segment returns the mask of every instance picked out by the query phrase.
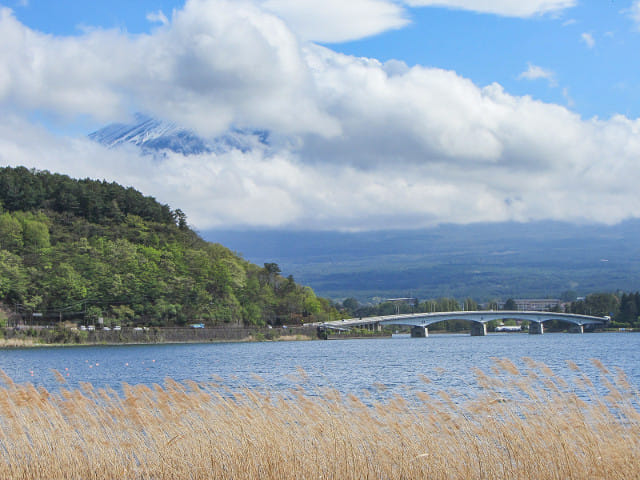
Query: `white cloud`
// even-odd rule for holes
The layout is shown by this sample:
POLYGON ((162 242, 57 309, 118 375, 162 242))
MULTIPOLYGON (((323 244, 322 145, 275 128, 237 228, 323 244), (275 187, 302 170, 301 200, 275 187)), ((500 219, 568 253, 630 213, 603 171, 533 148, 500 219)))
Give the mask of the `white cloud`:
POLYGON ((297 0, 293 2, 289 0, 265 0, 263 4, 265 8, 276 13, 283 18, 300 37, 306 40, 321 42, 341 42, 363 38, 389 30, 400 28, 408 24, 407 14, 401 6, 389 0, 297 0))
POLYGON ((482 88, 452 71, 351 57, 311 44, 301 44, 282 20, 250 3, 193 0, 150 35, 133 36, 117 31, 93 31, 78 37, 48 37, 23 26, 5 9, 0 12, 0 44, 13 46, 0 51, 0 164, 40 168, 80 177, 102 178, 130 185, 188 214, 190 222, 200 229, 216 226, 266 226, 334 229, 403 228, 437 223, 545 219, 614 222, 639 215, 640 201, 635 180, 640 177, 640 120, 617 116, 607 120, 585 119, 560 106, 508 94, 497 83, 482 88), (267 129, 283 141, 266 148, 186 157, 175 153, 156 160, 131 148, 108 150, 86 139, 55 136, 28 120, 35 113, 120 120, 136 107, 212 135, 236 124, 267 129))
POLYGON ((567 106, 571 108, 576 104, 570 95, 569 89, 565 86, 562 90, 562 94, 565 99, 567 106))
POLYGON ((549 85, 553 87, 558 86, 555 77, 555 73, 552 71, 536 65, 528 63, 528 69, 520 74, 518 77, 520 79, 533 80, 544 79, 548 81, 549 85))
POLYGON ((113 120, 134 109, 147 111, 196 129, 201 133, 214 134, 225 130, 232 124, 248 125, 265 124, 289 132, 311 130, 329 135, 338 133, 337 124, 316 105, 305 64, 295 37, 280 20, 248 3, 224 1, 189 0, 183 10, 174 13, 171 24, 161 28, 150 35, 131 36, 116 30, 93 30, 78 37, 54 37, 33 31, 18 22, 8 9, 0 9, 0 45, 11 45, 11 49, 0 49, 0 103, 7 107, 55 112, 59 115, 90 115, 101 120, 113 120))
POLYGON ((639 29, 640 27, 640 0, 635 0, 630 7, 628 11, 629 16, 636 24, 639 29))
POLYGON ((593 48, 595 45, 595 41, 592 35, 593 34, 587 33, 586 32, 581 34, 581 40, 588 46, 586 47, 593 48))
POLYGON ((406 0, 406 3, 411 6, 431 6, 467 10, 482 13, 494 14, 502 16, 513 17, 521 17, 525 18, 539 15, 554 14, 575 6, 578 0, 406 0))
POLYGON ((169 21, 165 15, 161 10, 157 10, 159 11, 148 13, 146 17, 149 22, 156 23, 160 23, 163 25, 168 25, 169 21))

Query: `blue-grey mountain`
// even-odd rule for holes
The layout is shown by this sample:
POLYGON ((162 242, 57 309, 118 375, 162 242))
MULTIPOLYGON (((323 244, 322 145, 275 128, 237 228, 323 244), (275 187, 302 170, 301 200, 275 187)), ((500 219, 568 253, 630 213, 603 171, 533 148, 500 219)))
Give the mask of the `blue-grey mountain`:
POLYGON ((579 295, 600 291, 636 291, 640 288, 640 222, 634 219, 614 226, 590 225, 582 226, 556 222, 510 223, 459 225, 443 225, 429 229, 402 231, 379 231, 355 233, 268 231, 202 231, 204 238, 221 242, 256 263, 271 261, 279 263, 282 271, 311 286, 321 295, 339 299, 352 296, 363 302, 386 298, 410 296, 433 298, 444 296, 459 298, 470 296, 480 301, 513 297, 556 297, 563 292, 574 291, 579 295))

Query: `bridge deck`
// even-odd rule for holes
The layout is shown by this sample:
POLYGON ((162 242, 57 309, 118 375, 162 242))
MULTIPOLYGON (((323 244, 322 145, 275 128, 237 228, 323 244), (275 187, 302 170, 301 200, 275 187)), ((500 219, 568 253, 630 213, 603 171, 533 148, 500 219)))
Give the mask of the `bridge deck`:
POLYGON ((603 317, 551 312, 527 311, 457 311, 455 312, 444 312, 401 314, 383 316, 356 318, 321 323, 317 326, 328 328, 348 328, 376 324, 418 326, 426 327, 432 324, 448 320, 464 320, 481 323, 486 323, 493 320, 510 319, 526 320, 537 323, 541 323, 550 320, 559 320, 577 325, 606 324, 610 321, 610 317, 603 317))

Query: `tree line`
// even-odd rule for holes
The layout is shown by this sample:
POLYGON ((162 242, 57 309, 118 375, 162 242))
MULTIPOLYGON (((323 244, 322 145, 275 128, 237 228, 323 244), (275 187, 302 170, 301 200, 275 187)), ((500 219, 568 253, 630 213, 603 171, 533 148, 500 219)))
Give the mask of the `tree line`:
MULTIPOLYGON (((552 311, 596 316, 601 317, 609 316, 612 320, 610 326, 614 328, 640 328, 640 292, 631 293, 619 291, 612 293, 602 292, 590 294, 583 298, 564 301, 558 304, 552 311)), ((484 309, 473 298, 467 298, 461 301, 453 298, 443 297, 421 301, 417 299, 405 299, 398 301, 386 301, 373 305, 361 305, 356 298, 349 298, 337 303, 336 307, 344 318, 353 317, 366 317, 388 315, 399 313, 423 313, 457 311, 472 311, 484 309)), ((464 321, 450 321, 442 326, 448 331, 456 331, 468 329, 468 323, 464 321)), ((505 301, 502 309, 508 311, 517 309, 516 302, 510 298, 505 301)), ((483 306, 487 310, 497 310, 501 302, 494 300, 483 306)), ((553 320, 548 327, 560 329, 566 329, 569 325, 553 320)))

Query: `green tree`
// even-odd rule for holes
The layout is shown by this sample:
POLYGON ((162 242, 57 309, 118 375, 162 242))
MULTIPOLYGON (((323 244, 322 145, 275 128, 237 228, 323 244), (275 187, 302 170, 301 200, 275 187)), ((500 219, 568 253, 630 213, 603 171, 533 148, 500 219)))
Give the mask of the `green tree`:
POLYGON ((177 209, 173 212, 173 216, 178 228, 182 230, 187 229, 187 218, 183 211, 179 209, 177 209))
POLYGON ((23 231, 21 223, 9 213, 0 214, 0 249, 11 251, 15 253, 21 251, 23 244, 23 231))
POLYGON ((276 281, 278 276, 281 272, 280 268, 277 263, 264 263, 264 270, 262 275, 266 282, 273 287, 277 286, 276 281))
POLYGON ((5 250, 0 250, 0 298, 12 304, 23 302, 28 290, 29 279, 28 270, 23 267, 21 259, 18 255, 12 253, 5 250))
POLYGON ((346 299, 342 302, 343 309, 344 308, 352 313, 356 311, 359 307, 359 303, 355 298, 351 297, 346 299))
POLYGON ((584 304, 585 313, 589 315, 600 316, 604 316, 608 315, 613 316, 617 315, 619 310, 620 302, 617 296, 611 293, 595 293, 586 296, 584 304))
POLYGON ((34 252, 50 246, 50 238, 48 226, 44 222, 34 219, 24 219, 23 224, 23 241, 25 249, 28 251, 34 252))
POLYGON ((577 292, 573 290, 563 291, 560 297, 561 301, 566 302, 572 302, 576 300, 577 298, 577 292))
POLYGON ((112 305, 110 308, 111 312, 111 316, 117 320, 117 323, 127 323, 132 321, 135 315, 135 313, 131 307, 127 305, 112 305))
POLYGON ((46 281, 43 285, 46 296, 47 304, 53 308, 60 308, 79 301, 85 299, 87 294, 86 281, 72 266, 66 263, 60 263, 54 267, 50 275, 47 275, 46 281))
POLYGON ((635 323, 637 321, 639 312, 635 296, 634 294, 629 294, 623 293, 620 299, 620 308, 618 316, 616 317, 616 321, 631 324, 635 323))
POLYGON ((443 312, 452 311, 460 311, 461 309, 460 305, 459 305, 458 301, 452 298, 445 298, 447 297, 438 299, 437 304, 437 311, 443 312))
POLYGON ((91 305, 86 308, 85 317, 86 321, 90 324, 97 324, 99 318, 103 317, 103 313, 101 308, 95 305, 91 305))
POLYGON ((311 288, 307 286, 303 288, 302 297, 303 295, 303 307, 305 315, 313 315, 321 312, 322 306, 320 302, 311 288))
POLYGON ((479 309, 478 305, 476 301, 470 298, 466 298, 463 303, 463 309, 466 311, 476 311, 479 309))
POLYGON ((507 311, 514 311, 518 310, 516 302, 511 298, 509 298, 505 303, 503 309, 507 311))

